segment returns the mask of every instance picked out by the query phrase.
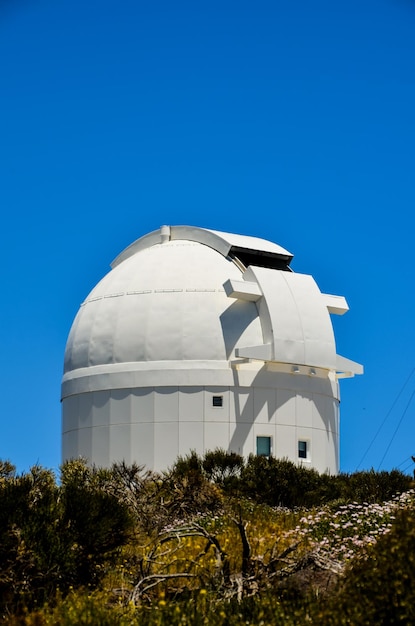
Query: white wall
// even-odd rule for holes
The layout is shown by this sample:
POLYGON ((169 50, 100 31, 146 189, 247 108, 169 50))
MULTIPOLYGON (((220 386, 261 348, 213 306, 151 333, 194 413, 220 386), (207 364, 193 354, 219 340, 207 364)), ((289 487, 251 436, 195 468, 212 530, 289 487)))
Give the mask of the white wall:
POLYGON ((273 382, 283 383, 285 387, 270 387, 263 384, 264 377, 260 386, 214 387, 193 386, 181 387, 177 386, 95 391, 68 397, 63 400, 63 460, 82 456, 98 465, 107 466, 116 461, 137 462, 157 471, 171 467, 178 455, 184 455, 193 450, 200 454, 218 447, 245 455, 256 452, 256 436, 268 436, 272 438, 272 452, 274 456, 299 462, 323 472, 337 473, 339 465, 338 450, 339 429, 338 418, 338 401, 332 395, 331 383, 319 380, 307 381, 308 392, 298 392, 299 377, 290 375, 273 376, 273 382), (298 439, 309 442, 309 458, 302 461, 298 459, 298 439), (223 396, 223 407, 212 407, 212 396, 223 396))

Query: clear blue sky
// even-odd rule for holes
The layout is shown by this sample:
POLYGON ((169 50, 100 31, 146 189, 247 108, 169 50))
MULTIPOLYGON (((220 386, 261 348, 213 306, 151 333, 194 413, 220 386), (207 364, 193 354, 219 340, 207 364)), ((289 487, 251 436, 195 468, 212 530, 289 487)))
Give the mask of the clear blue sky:
POLYGON ((273 240, 294 253, 293 270, 312 274, 323 292, 346 295, 351 312, 334 320, 339 354, 365 364, 365 375, 341 382, 341 467, 344 472, 373 467, 412 469, 410 456, 415 453, 414 401, 415 375, 404 385, 414 368, 415 50, 415 2, 410 0, 240 0, 178 1, 0 0, 0 179, 2 276, 0 319, 2 354, 0 365, 2 396, 0 420, 0 458, 9 458, 22 472, 37 462, 56 469, 60 462, 60 384, 65 340, 80 303, 108 269, 113 258, 132 241, 163 224, 187 224, 257 236, 273 240))

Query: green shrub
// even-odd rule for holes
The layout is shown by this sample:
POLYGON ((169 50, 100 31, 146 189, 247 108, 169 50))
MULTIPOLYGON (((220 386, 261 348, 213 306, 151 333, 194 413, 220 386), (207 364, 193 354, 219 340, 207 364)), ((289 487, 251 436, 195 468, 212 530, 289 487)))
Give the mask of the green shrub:
POLYGON ((208 479, 203 468, 202 459, 193 451, 184 457, 179 457, 169 472, 164 473, 163 480, 163 488, 160 494, 163 499, 164 506, 168 508, 171 518, 185 519, 193 515, 207 511, 211 513, 216 510, 221 506, 221 493, 208 479))
POLYGON ((208 451, 205 455, 202 461, 202 467, 207 479, 219 485, 224 489, 231 492, 238 489, 239 481, 245 462, 243 457, 237 453, 224 451, 223 449, 218 448, 212 451, 208 451))
POLYGON ((371 503, 385 501, 391 499, 394 495, 408 490, 412 483, 412 478, 398 470, 386 471, 376 471, 372 469, 367 471, 356 472, 351 474, 340 474, 334 479, 338 487, 339 497, 346 501, 366 502, 371 503))
POLYGON ((389 472, 364 472, 336 476, 322 475, 286 460, 253 456, 245 460, 237 454, 215 450, 200 457, 194 452, 180 459, 164 474, 152 474, 137 466, 115 465, 109 469, 90 468, 81 460, 63 464, 59 485, 53 473, 38 466, 19 476, 11 463, 0 461, 0 615, 11 626, 41 626, 79 624, 162 626, 188 625, 233 626, 244 624, 283 624, 289 626, 311 623, 321 626, 415 623, 415 512, 410 507, 412 492, 393 502, 377 503, 409 488, 412 479, 396 470, 389 472), (321 597, 331 573, 318 570, 320 560, 338 573, 353 562, 338 588, 321 597), (144 593, 128 596, 144 579, 144 593), (128 597, 137 599, 139 607, 128 606, 128 597))
POLYGON ((325 623, 332 625, 352 624, 356 626, 392 626, 399 624, 415 624, 415 509, 411 507, 399 511, 390 532, 381 537, 371 550, 367 559, 361 560, 349 571, 338 593, 334 596, 329 604, 325 623))
POLYGON ((62 484, 58 487, 53 473, 36 465, 28 472, 18 476, 11 467, 0 467, 0 616, 10 611, 17 612, 24 607, 34 607, 53 597, 58 587, 65 591, 71 586, 88 585, 94 587, 105 574, 107 567, 116 561, 119 548, 126 543, 132 526, 132 519, 127 507, 104 489, 94 477, 96 473, 81 462, 66 463, 62 470, 62 484))
POLYGON ((57 573, 56 563, 63 555, 59 526, 60 510, 58 491, 53 473, 36 466, 27 473, 17 477, 13 470, 0 480, 0 615, 10 607, 14 608, 35 602, 43 602, 54 587, 57 573))
POLYGON ((127 506, 106 489, 104 478, 108 472, 89 468, 82 461, 71 461, 63 465, 61 473, 61 483, 60 496, 62 505, 61 531, 65 538, 71 555, 69 568, 65 571, 63 584, 77 586, 87 585, 95 587, 106 572, 106 568, 116 562, 119 548, 126 543, 133 529, 133 518, 127 506))
POLYGON ((273 506, 294 507, 309 506, 315 503, 320 477, 316 470, 298 466, 286 459, 277 459, 269 457, 250 455, 241 473, 239 487, 242 494, 259 502, 273 506))

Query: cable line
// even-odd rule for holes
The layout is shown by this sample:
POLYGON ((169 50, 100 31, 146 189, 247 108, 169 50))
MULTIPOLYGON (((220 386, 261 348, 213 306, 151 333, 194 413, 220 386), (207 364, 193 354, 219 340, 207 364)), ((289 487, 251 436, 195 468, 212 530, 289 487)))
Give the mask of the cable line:
POLYGON ((415 367, 414 367, 405 382, 394 401, 391 407, 387 413, 376 433, 359 463, 355 470, 357 471, 363 462, 372 446, 378 436, 386 421, 389 416, 396 405, 399 399, 408 383, 415 371, 415 367))
POLYGON ((396 466, 396 469, 399 469, 402 465, 406 464, 409 460, 412 460, 412 457, 410 456, 408 457, 406 457, 400 464, 396 466))
POLYGON ((413 462, 410 462, 412 463, 408 465, 400 471, 402 471, 402 473, 406 473, 406 471, 410 469, 410 467, 414 466, 413 465, 413 462))
POLYGON ((380 462, 378 468, 378 472, 386 455, 389 450, 395 436, 406 413, 415 394, 415 388, 410 397, 403 413, 394 432, 385 452, 380 462))

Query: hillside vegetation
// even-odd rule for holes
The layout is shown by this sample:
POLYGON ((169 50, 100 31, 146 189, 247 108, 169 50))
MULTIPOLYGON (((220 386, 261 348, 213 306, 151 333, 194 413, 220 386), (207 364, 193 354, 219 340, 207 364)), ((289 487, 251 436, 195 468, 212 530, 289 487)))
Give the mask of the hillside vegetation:
POLYGON ((415 623, 415 496, 411 477, 396 470, 389 472, 368 471, 334 476, 323 475, 285 460, 252 456, 247 459, 217 449, 201 458, 194 453, 179 459, 169 471, 157 475, 137 466, 115 465, 110 469, 91 468, 82 460, 64 463, 58 477, 50 470, 37 466, 19 476, 10 461, 0 461, 0 620, 9 626, 130 625, 195 625, 230 626, 243 624, 390 625, 415 623))

